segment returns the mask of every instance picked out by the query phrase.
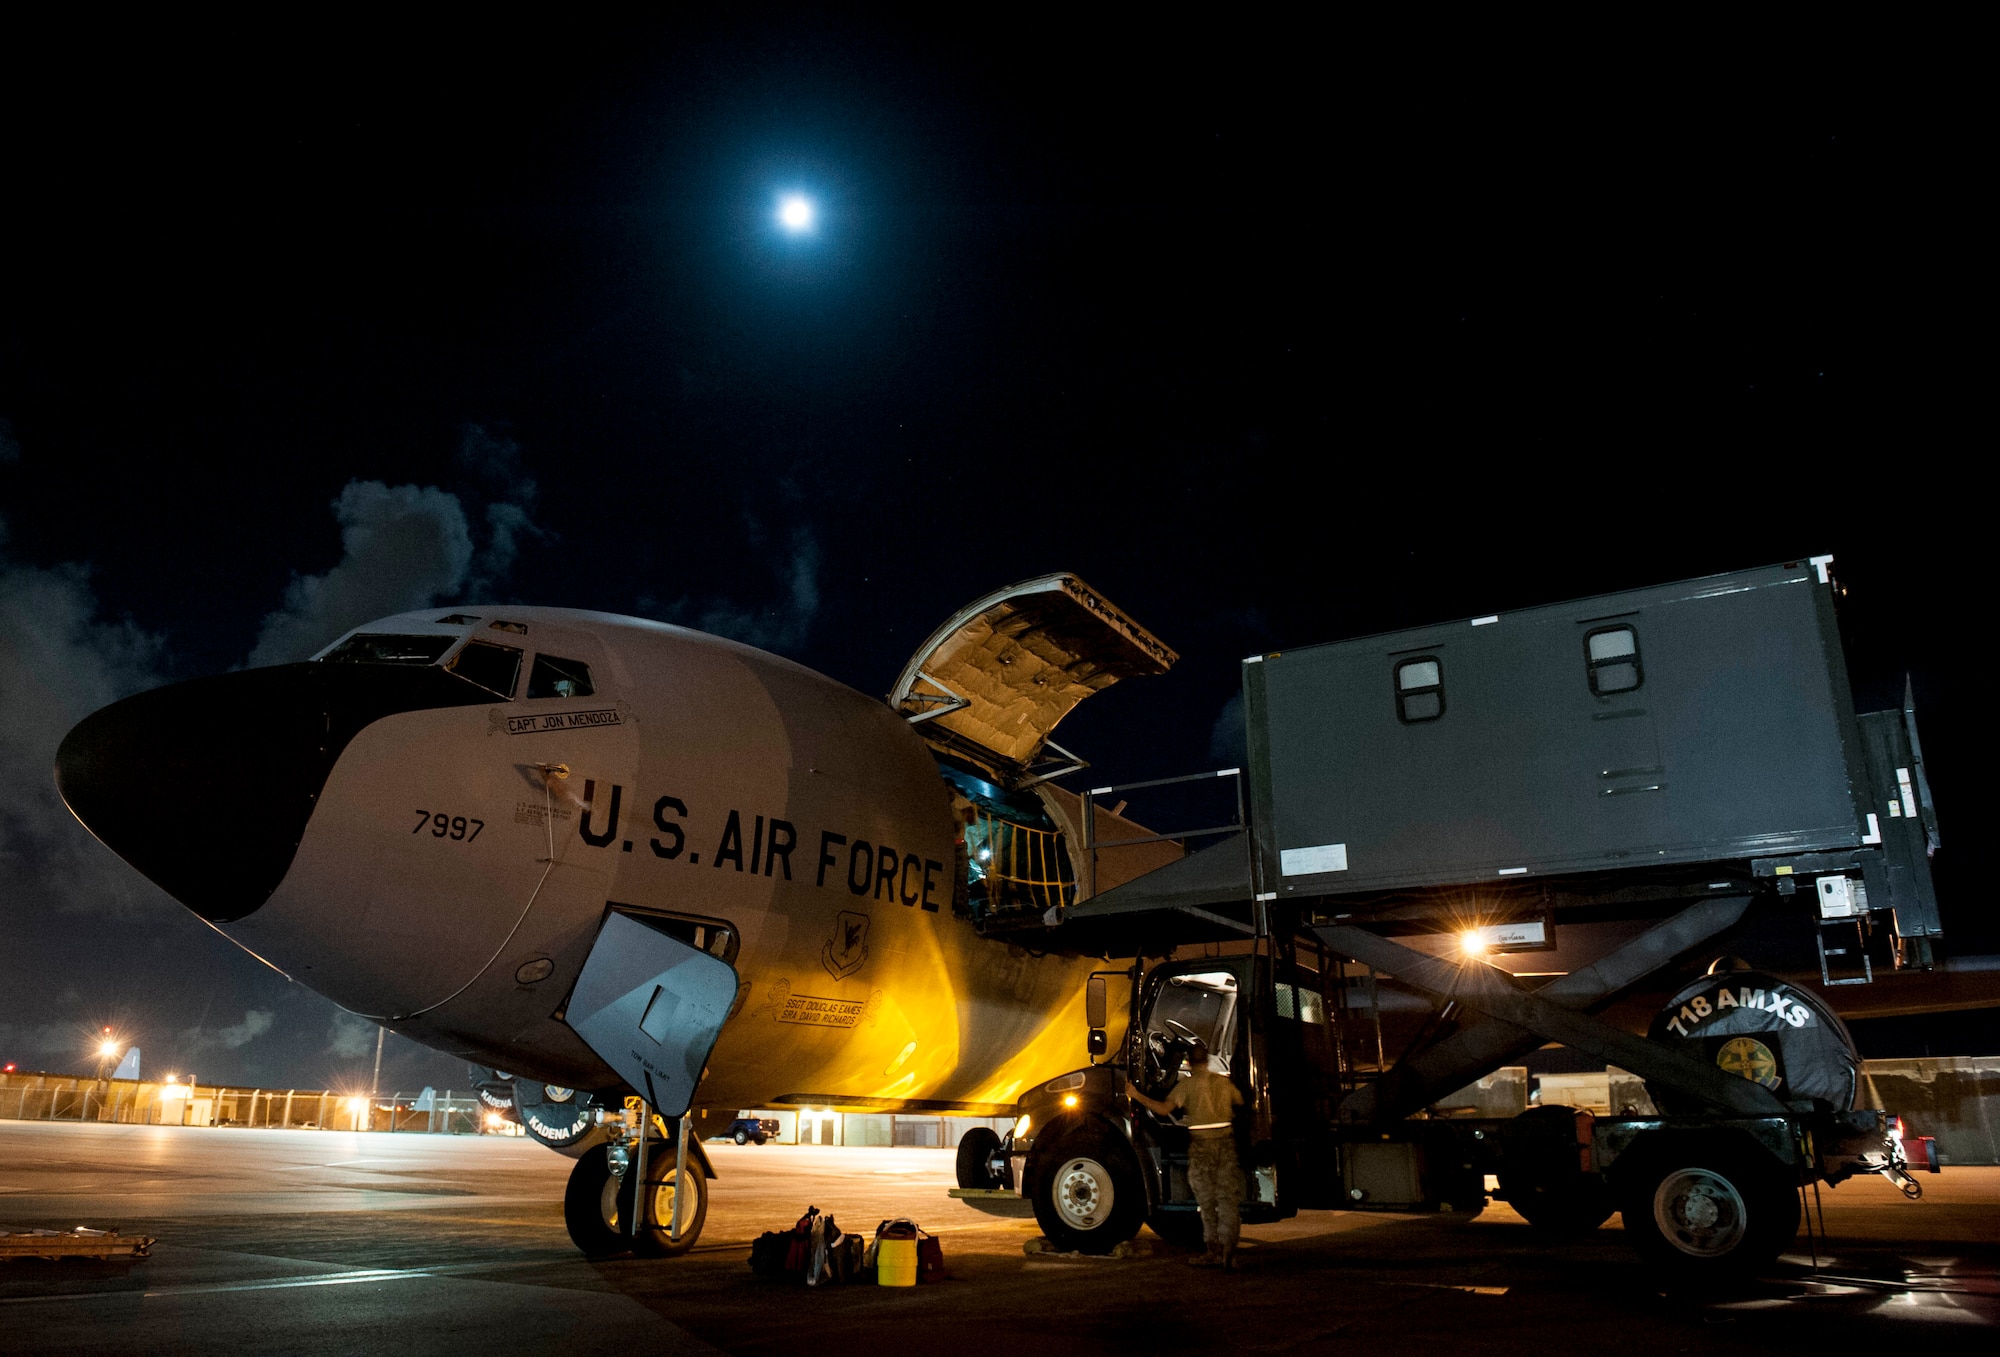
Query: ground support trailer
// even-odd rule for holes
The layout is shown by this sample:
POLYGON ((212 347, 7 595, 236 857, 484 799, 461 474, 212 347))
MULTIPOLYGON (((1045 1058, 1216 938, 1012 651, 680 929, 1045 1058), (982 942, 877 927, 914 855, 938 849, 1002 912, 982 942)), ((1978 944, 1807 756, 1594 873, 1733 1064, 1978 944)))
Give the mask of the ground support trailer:
MULTIPOLYGON (((1198 1036, 1246 1096, 1238 1131, 1249 1221, 1318 1208, 1471 1213, 1495 1193, 1551 1232, 1595 1227, 1618 1209, 1639 1248, 1663 1268, 1699 1276, 1760 1266, 1792 1241, 1804 1188, 1873 1171, 1918 1195, 1897 1121, 1886 1111, 1853 1108, 1857 1057, 1833 1009, 1812 988, 1717 960, 1736 942, 1787 928, 1812 937, 1828 984, 1829 930, 1851 930, 1866 975, 1871 944, 1890 968, 1928 965, 1939 929, 1927 862, 1938 841, 1911 710, 1855 716, 1833 621, 1830 563, 1819 560, 1246 662, 1250 760, 1243 826, 1215 846, 1052 916, 1044 943, 1133 960, 1127 1038, 1116 1058, 1053 1078, 1022 1099, 1015 1134, 961 1147, 962 1189, 1019 1191, 1057 1244, 1101 1252, 1147 1224, 1173 1240, 1200 1238, 1185 1175, 1186 1132, 1131 1104, 1123 1077, 1159 1097, 1198 1036), (1551 1042, 1640 1076, 1652 1105, 1605 1117, 1549 1105, 1509 1118, 1456 1115, 1445 1098, 1551 1042), (1623 939, 1553 978, 1512 975, 1487 948, 1557 947, 1564 935, 1595 928, 1623 939), (1607 1015, 1689 979, 1642 1037, 1607 1015)), ((1102 976, 1094 983, 1092 1028, 1103 1027, 1102 976)))

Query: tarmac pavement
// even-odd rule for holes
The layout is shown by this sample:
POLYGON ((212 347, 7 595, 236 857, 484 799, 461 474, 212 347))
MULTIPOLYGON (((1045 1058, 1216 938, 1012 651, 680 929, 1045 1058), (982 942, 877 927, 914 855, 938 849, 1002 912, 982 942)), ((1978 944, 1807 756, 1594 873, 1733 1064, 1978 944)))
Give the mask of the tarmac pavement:
POLYGON ((524 1139, 0 1122, 0 1228, 95 1226, 157 1236, 152 1258, 132 1264, 0 1262, 0 1353, 25 1352, 606 1352, 634 1344, 655 1353, 1128 1352, 1395 1350, 1537 1354, 1592 1346, 1638 1355, 1847 1351, 1852 1343, 1923 1343, 1926 1352, 1991 1350, 2000 1320, 2000 1169, 1954 1169, 1924 1180, 1926 1200, 1911 1204, 1878 1178, 1823 1190, 1826 1238, 1800 1243, 1769 1275, 1723 1294, 1668 1293, 1624 1243, 1616 1221, 1582 1241, 1548 1247, 1501 1203, 1469 1223, 1331 1211, 1246 1229, 1242 1272, 1226 1275, 1184 1267, 1181 1254, 1142 1231, 1142 1256, 1114 1260, 1024 1252, 1034 1222, 992 1218, 951 1200, 952 1154, 935 1150, 709 1145, 718 1176, 702 1241, 682 1259, 585 1261, 569 1245, 559 1204, 570 1162, 524 1139), (811 1203, 864 1233, 885 1217, 908 1214, 942 1237, 950 1277, 938 1286, 791 1288, 754 1279, 745 1264, 751 1238, 789 1225, 811 1203))

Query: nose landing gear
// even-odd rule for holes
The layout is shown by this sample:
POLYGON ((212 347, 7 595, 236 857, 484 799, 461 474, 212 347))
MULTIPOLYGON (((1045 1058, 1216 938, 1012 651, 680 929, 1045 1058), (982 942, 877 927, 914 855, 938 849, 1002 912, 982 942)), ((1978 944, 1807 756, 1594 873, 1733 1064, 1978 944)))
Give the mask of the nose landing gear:
POLYGON ((636 1128, 611 1122, 614 1139, 583 1152, 572 1169, 564 1199, 564 1223, 573 1242, 587 1256, 600 1259, 629 1253, 652 1257, 678 1256, 692 1248, 705 1222, 709 1168, 683 1117, 669 1137, 663 1124, 647 1110, 643 1119, 661 1134, 641 1139, 636 1128))

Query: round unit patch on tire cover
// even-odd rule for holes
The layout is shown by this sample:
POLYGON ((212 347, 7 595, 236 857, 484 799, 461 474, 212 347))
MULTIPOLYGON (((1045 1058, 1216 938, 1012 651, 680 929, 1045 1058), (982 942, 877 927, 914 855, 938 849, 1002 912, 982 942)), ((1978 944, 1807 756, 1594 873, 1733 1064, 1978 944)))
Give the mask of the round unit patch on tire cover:
POLYGON ((550 1147, 560 1149, 575 1145, 589 1135, 595 1124, 596 1100, 589 1095, 565 1088, 551 1089, 542 1084, 518 1079, 514 1084, 514 1104, 521 1123, 530 1136, 550 1147))
MULTIPOLYGON (((1724 971, 1702 977, 1681 990, 1653 1019, 1648 1037, 1767 1088, 1785 1100, 1809 1099, 1834 1110, 1851 1110, 1857 1091, 1860 1060, 1852 1035, 1824 999, 1811 990, 1756 971, 1724 971)), ((1647 1085, 1655 1103, 1664 1112, 1698 1112, 1704 1104, 1651 1083, 1647 1085)))

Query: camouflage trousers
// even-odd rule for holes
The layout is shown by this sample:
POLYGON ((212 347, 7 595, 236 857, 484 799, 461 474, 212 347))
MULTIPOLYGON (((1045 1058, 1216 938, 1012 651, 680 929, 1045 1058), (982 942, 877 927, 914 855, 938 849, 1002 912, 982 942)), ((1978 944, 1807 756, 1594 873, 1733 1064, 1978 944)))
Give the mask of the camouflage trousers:
POLYGON ((1199 1205, 1205 1243, 1212 1251, 1233 1250, 1237 1244, 1240 1232, 1240 1205, 1244 1192, 1244 1180, 1238 1161, 1233 1134, 1209 1138, 1192 1137, 1189 1146, 1188 1181, 1199 1205))

